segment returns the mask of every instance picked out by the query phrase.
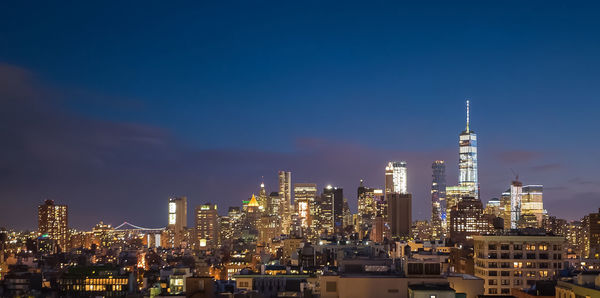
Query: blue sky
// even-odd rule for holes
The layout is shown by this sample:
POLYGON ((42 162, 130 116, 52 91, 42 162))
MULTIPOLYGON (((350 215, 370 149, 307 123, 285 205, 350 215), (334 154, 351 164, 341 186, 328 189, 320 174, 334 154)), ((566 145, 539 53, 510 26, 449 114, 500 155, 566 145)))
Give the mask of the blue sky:
POLYGON ((479 134, 482 200, 497 196, 508 186, 515 170, 526 184, 544 184, 546 209, 561 218, 576 219, 600 207, 598 140, 596 133, 600 71, 599 7, 595 2, 513 1, 471 1, 412 3, 384 2, 271 2, 167 3, 158 1, 104 2, 70 2, 59 3, 4 3, 0 12, 0 94, 3 118, 0 132, 5 142, 0 163, 0 200, 11 215, 0 220, 0 225, 20 228, 35 227, 35 206, 48 197, 69 204, 71 221, 75 227, 88 227, 102 219, 117 225, 123 220, 156 227, 165 223, 166 198, 170 195, 188 195, 191 206, 209 201, 219 203, 221 211, 251 195, 264 175, 269 191, 275 188, 277 169, 291 170, 295 182, 332 183, 341 186, 354 209, 359 178, 371 186, 383 185, 383 168, 386 160, 407 160, 409 165, 409 190, 414 193, 414 217, 426 218, 429 214, 430 163, 436 159, 448 160, 448 182, 456 182, 458 133, 464 128, 464 98, 472 99, 472 126, 479 134))

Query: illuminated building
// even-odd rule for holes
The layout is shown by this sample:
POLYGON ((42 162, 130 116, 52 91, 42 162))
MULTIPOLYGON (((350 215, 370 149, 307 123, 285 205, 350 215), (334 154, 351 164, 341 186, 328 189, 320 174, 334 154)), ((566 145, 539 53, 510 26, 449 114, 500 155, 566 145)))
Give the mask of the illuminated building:
POLYGON ((526 224, 525 226, 521 226, 520 228, 529 227, 541 227, 544 218, 546 214, 543 204, 543 185, 526 185, 522 187, 521 208, 521 216, 533 216, 533 221, 530 222, 534 224, 526 224))
POLYGON ((511 288, 523 289, 532 287, 536 281, 556 279, 564 261, 564 237, 547 235, 534 229, 520 230, 500 235, 474 236, 475 275, 485 280, 485 294, 492 295, 509 295, 511 288))
POLYGON ((119 268, 106 265, 105 266, 75 267, 70 268, 58 278, 59 293, 61 297, 93 297, 98 296, 111 297, 123 297, 132 290, 134 280, 132 274, 121 274, 119 268))
POLYGON ((197 244, 200 249, 207 249, 216 248, 219 244, 219 228, 217 206, 216 204, 207 203, 196 207, 196 222, 197 244))
POLYGON ((431 216, 432 236, 435 238, 439 238, 443 236, 446 224, 447 213, 446 206, 446 186, 445 163, 443 160, 438 160, 433 162, 432 167, 433 172, 432 177, 431 195, 432 203, 432 212, 431 216))
POLYGON ((504 220, 506 224, 504 229, 512 229, 530 227, 538 228, 542 227, 542 223, 546 215, 546 212, 543 207, 543 185, 528 185, 524 186, 520 181, 513 181, 509 189, 503 192, 499 204, 499 211, 500 215, 504 220))
POLYGON ((260 219, 258 230, 259 234, 258 235, 258 239, 259 243, 266 246, 270 248, 272 244, 274 239, 280 236, 281 231, 276 216, 263 215, 260 219))
POLYGON ((466 128, 459 136, 459 186, 465 187, 469 189, 471 193, 471 196, 478 198, 478 172, 477 149, 477 135, 470 128, 470 120, 469 99, 466 102, 467 115, 466 128))
POLYGON ((388 206, 388 216, 390 227, 391 237, 397 237, 406 238, 411 236, 412 216, 412 194, 389 193, 387 194, 388 206))
POLYGON ((484 212, 486 214, 493 215, 497 217, 501 215, 500 202, 501 201, 497 198, 493 198, 487 202, 484 212))
POLYGON ((267 211, 268 208, 269 198, 266 193, 264 182, 262 182, 260 186, 259 194, 257 198, 257 203, 258 201, 260 211, 263 212, 267 211))
POLYGON ((383 243, 384 238, 386 233, 385 230, 386 229, 385 224, 384 218, 382 216, 378 216, 374 218, 371 230, 370 236, 370 240, 371 240, 376 243, 383 243))
POLYGON ((361 238, 365 236, 365 232, 366 233, 372 229, 373 221, 378 214, 377 209, 377 202, 384 200, 383 190, 366 187, 363 184, 363 180, 361 180, 360 185, 357 190, 358 204, 358 217, 360 226, 358 230, 361 238))
POLYGON ((279 171, 278 175, 279 179, 279 189, 280 201, 279 214, 282 218, 282 232, 285 234, 289 233, 289 231, 291 224, 292 202, 291 195, 292 190, 291 177, 291 172, 287 171, 279 171))
POLYGON ((281 199, 279 193, 280 192, 271 192, 269 196, 268 195, 267 208, 267 215, 275 216, 279 216, 280 204, 281 199))
POLYGON ((169 239, 170 245, 172 247, 177 247, 181 246, 184 239, 185 233, 187 226, 187 199, 184 195, 184 197, 175 197, 169 198, 168 211, 168 225, 167 227, 170 232, 171 239, 169 239))
POLYGON ((522 190, 522 183, 517 180, 512 182, 510 189, 510 229, 517 229, 521 214, 522 190))
POLYGON ((401 161, 399 162, 388 162, 388 163, 385 169, 385 189, 386 193, 396 193, 407 194, 407 165, 405 161, 401 161))
POLYGON ((46 235, 55 241, 63 252, 68 249, 69 234, 68 227, 68 209, 67 205, 55 205, 53 200, 46 200, 43 205, 38 206, 38 232, 41 236, 46 235))
POLYGON ((311 210, 317 196, 317 185, 313 183, 296 183, 294 186, 294 200, 295 208, 301 228, 305 230, 311 227, 312 219, 313 214, 311 214, 311 210))
POLYGON ((470 245, 472 244, 473 235, 481 235, 493 231, 493 227, 490 223, 490 219, 483 214, 483 205, 481 201, 473 197, 463 197, 452 210, 450 214, 450 239, 455 243, 470 245))
POLYGON ((470 187, 462 186, 447 186, 446 189, 446 221, 442 223, 445 228, 446 233, 449 233, 450 227, 450 216, 451 212, 454 208, 460 202, 463 197, 472 197, 472 192, 470 187))
POLYGON ((330 235, 335 232, 336 233, 341 233, 343 229, 343 188, 333 187, 329 184, 324 190, 322 196, 321 205, 322 203, 322 209, 323 221, 322 226, 325 231, 330 235))
POLYGON ((582 223, 582 234, 583 232, 582 240, 584 248, 583 255, 587 258, 600 259, 600 208, 598 213, 591 213, 583 218, 582 223))

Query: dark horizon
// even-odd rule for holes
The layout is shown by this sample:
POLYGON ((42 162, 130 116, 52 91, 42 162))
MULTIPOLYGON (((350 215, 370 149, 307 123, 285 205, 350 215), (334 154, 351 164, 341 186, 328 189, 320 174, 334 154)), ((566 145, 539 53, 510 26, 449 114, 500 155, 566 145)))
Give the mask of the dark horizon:
POLYGON ((430 218, 431 162, 445 159, 448 185, 457 184, 458 138, 465 125, 464 99, 471 99, 471 128, 478 134, 479 174, 482 202, 501 195, 517 173, 524 184, 544 184, 544 206, 550 215, 575 221, 600 207, 599 142, 595 128, 600 126, 599 110, 600 45, 596 2, 573 5, 553 1, 507 2, 497 3, 463 2, 422 6, 415 4, 347 3, 343 6, 324 3, 244 3, 234 6, 201 3, 185 8, 163 3, 105 3, 101 6, 77 1, 64 6, 41 2, 34 7, 21 3, 4 4, 0 19, 0 134, 3 141, 0 164, 1 227, 34 230, 37 225, 37 207, 47 199, 69 206, 69 226, 86 230, 101 221, 115 225, 127 221, 145 227, 166 226, 168 196, 187 196, 189 226, 194 206, 207 202, 217 203, 221 214, 258 191, 263 175, 268 193, 277 189, 277 170, 291 170, 293 183, 316 182, 320 191, 328 184, 342 187, 354 213, 356 209, 356 189, 363 178, 367 187, 383 187, 385 162, 403 160, 408 162, 408 191, 413 194, 413 220, 430 218))

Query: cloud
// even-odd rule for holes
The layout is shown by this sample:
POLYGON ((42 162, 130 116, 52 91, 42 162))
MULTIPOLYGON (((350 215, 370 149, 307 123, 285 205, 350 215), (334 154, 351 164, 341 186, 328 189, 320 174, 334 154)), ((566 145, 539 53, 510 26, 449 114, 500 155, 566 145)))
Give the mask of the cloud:
POLYGON ((548 164, 544 164, 535 166, 532 166, 530 169, 535 172, 547 172, 554 171, 558 170, 562 168, 562 165, 557 163, 552 163, 548 164))
POLYGON ((571 179, 570 179, 567 181, 571 184, 580 185, 594 185, 598 184, 597 182, 590 180, 585 180, 580 177, 576 177, 571 179))
POLYGON ((501 162, 510 163, 520 163, 529 162, 537 159, 543 156, 542 152, 531 151, 519 150, 511 150, 505 151, 497 152, 495 157, 501 162))

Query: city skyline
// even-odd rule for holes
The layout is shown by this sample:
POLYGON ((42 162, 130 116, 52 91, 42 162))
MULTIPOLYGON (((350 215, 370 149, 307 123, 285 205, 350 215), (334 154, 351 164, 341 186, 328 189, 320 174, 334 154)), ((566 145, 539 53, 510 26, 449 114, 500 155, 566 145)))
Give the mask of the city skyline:
POLYGON ((90 4, 80 3, 63 9, 47 3, 33 9, 15 4, 1 14, 3 46, 0 50, 0 134, 3 138, 0 174, 0 199, 7 214, 0 219, 0 227, 35 230, 35 210, 46 198, 69 207, 69 226, 86 229, 101 221, 116 225, 125 221, 152 228, 166 225, 166 198, 187 196, 190 215, 194 207, 210 201, 220 206, 220 213, 257 193, 263 176, 268 194, 278 189, 277 171, 292 171, 292 183, 316 183, 319 191, 329 184, 343 188, 353 213, 357 211, 355 190, 362 178, 368 187, 384 187, 383 169, 388 161, 408 162, 408 192, 412 194, 413 219, 428 219, 431 215, 431 162, 444 159, 448 185, 458 185, 457 137, 464 128, 464 99, 471 98, 471 127, 477 132, 480 194, 483 202, 500 197, 514 179, 513 169, 525 185, 544 185, 544 206, 552 215, 573 220, 596 208, 600 192, 598 184, 595 129, 600 123, 594 112, 600 105, 596 100, 600 42, 593 37, 600 21, 588 13, 597 7, 565 7, 549 2, 538 14, 528 15, 539 7, 534 3, 465 9, 466 4, 428 9, 402 5, 382 10, 377 4, 367 7, 351 4, 341 10, 328 4, 299 7, 282 5, 275 16, 256 7, 201 6, 185 11, 172 7, 172 14, 154 23, 163 8, 150 5, 141 11, 127 5, 115 16, 109 6, 87 13, 90 4), (217 27, 214 35, 198 34, 207 26, 217 27), (255 21, 265 17, 269 27, 255 21), (110 15, 114 21, 109 25, 103 19, 110 15))

